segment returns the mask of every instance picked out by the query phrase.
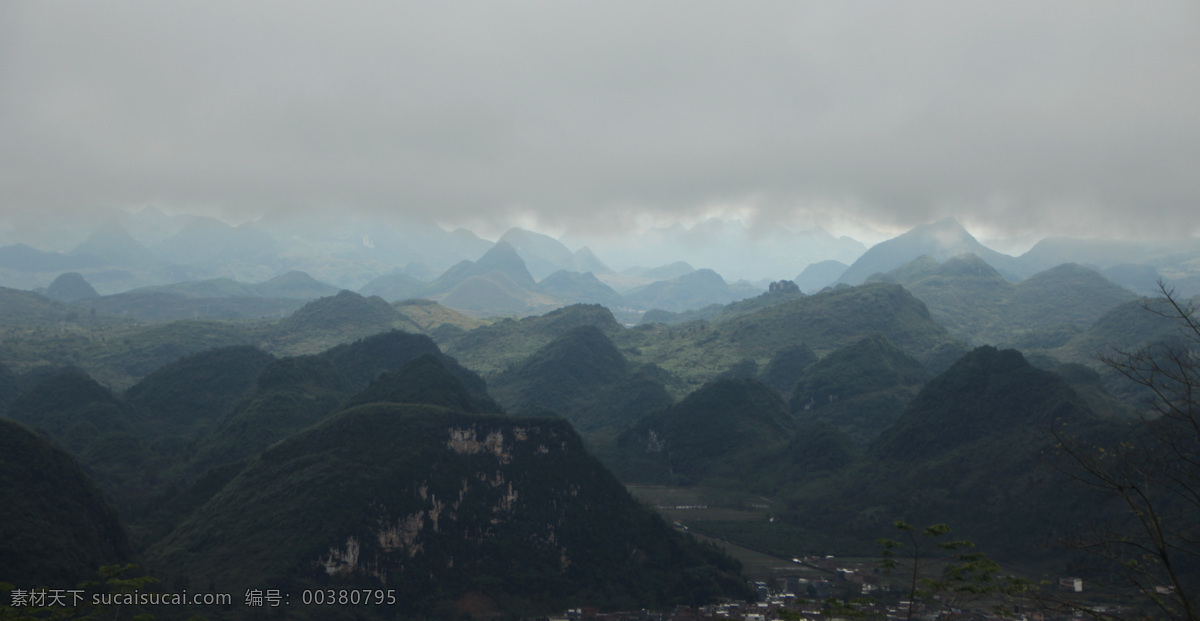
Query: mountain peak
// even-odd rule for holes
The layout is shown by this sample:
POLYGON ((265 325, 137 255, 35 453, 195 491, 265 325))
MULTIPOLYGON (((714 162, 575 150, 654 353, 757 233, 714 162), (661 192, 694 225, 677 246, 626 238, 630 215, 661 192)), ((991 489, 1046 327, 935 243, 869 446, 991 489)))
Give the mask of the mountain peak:
POLYGON ((990 346, 982 346, 966 354, 946 371, 929 382, 913 400, 893 426, 886 430, 870 448, 879 457, 904 460, 951 451, 1004 430, 1047 428, 1057 421, 1072 422, 1092 417, 1087 407, 1070 386, 1059 375, 1032 367, 1017 350, 999 350, 990 346))
POLYGON ((922 255, 927 255, 940 262, 962 254, 974 254, 1002 273, 1015 271, 1016 259, 993 250, 983 245, 954 218, 949 217, 918 226, 892 239, 877 244, 868 250, 843 273, 838 282, 849 284, 860 284, 868 277, 876 273, 886 273, 922 255))
POLYGON ((47 289, 45 295, 50 298, 63 302, 71 303, 100 296, 83 275, 77 272, 67 272, 57 276, 47 289))

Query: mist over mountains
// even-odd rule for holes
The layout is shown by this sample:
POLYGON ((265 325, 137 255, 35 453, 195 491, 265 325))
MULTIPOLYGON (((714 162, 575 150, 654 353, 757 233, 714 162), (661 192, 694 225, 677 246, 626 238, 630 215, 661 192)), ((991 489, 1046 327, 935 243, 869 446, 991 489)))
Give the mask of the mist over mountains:
MULTIPOLYGON (((210 584, 230 589, 258 579, 287 590, 396 587, 410 594, 403 614, 438 618, 537 613, 579 605, 631 608, 696 604, 749 593, 737 554, 869 556, 893 520, 949 521, 997 557, 1041 576, 1071 571, 1097 580, 1105 571, 1046 544, 1086 518, 1117 519, 1114 505, 1070 488, 1069 479, 1044 459, 1056 450, 1049 431, 1062 426, 1103 442, 1142 432, 1145 391, 1097 361, 1097 353, 1178 342, 1179 330, 1152 296, 1159 278, 1187 301, 1200 268, 1193 246, 1047 239, 1018 257, 989 250, 953 219, 939 220, 857 252, 814 233, 776 235, 821 254, 793 254, 790 279, 733 282, 695 256, 617 270, 604 263, 609 255, 515 227, 492 243, 464 230, 398 230, 347 224, 327 230, 173 219, 149 212, 103 225, 66 253, 15 245, 0 247, 0 277, 46 285, 0 288, 0 407, 8 449, 63 481, 63 503, 21 501, 0 512, 10 533, 29 539, 0 570, 81 581, 98 558, 142 563, 172 586, 210 584), (712 498, 714 513, 669 524, 627 489, 682 490, 712 498), (30 520, 54 524, 80 544, 78 554, 41 540, 30 520), (695 541, 689 531, 719 540, 725 551, 695 541), (52 555, 35 563, 22 560, 41 547, 52 555)), ((739 246, 737 225, 657 230, 629 245, 707 238, 713 262, 739 246)), ((11 467, 11 489, 28 491, 31 469, 11 467)), ((1183 565, 1186 580, 1200 580, 1200 567, 1183 565)))
POLYGON ((64 248, 39 248, 20 242, 0 246, 0 282, 11 288, 46 291, 49 297, 73 302, 88 296, 97 310, 158 321, 191 317, 244 318, 285 315, 300 307, 298 303, 347 289, 393 301, 427 297, 475 315, 527 315, 574 303, 598 303, 627 312, 621 321, 636 322, 642 312, 658 309, 678 313, 755 296, 776 280, 793 280, 808 294, 834 284, 858 285, 877 274, 887 274, 922 256, 940 262, 971 254, 1007 281, 1018 282, 1064 263, 1077 263, 1138 294, 1150 294, 1162 278, 1186 296, 1200 291, 1200 270, 1194 258, 1200 251, 1200 240, 1163 243, 1047 237, 1017 257, 987 248, 951 217, 923 225, 870 247, 847 237, 836 238, 819 228, 796 233, 780 228, 754 232, 735 220, 710 219, 691 227, 654 228, 619 239, 588 238, 570 230, 560 238, 512 227, 493 243, 464 229, 446 231, 431 220, 406 220, 385 224, 350 215, 345 221, 263 219, 234 227, 210 217, 169 216, 151 207, 135 213, 116 212, 91 230, 62 237, 81 239, 64 248))

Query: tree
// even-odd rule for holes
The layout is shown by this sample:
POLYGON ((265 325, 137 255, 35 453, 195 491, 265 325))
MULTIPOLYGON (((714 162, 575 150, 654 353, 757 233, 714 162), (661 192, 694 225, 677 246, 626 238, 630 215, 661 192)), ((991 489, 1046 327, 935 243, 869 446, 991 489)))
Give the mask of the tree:
POLYGON ((1101 362, 1143 388, 1148 396, 1145 413, 1116 440, 1086 440, 1061 429, 1055 433, 1068 475, 1113 501, 1115 515, 1068 538, 1067 546, 1097 555, 1125 587, 1134 589, 1165 618, 1200 621, 1200 322, 1195 304, 1179 299, 1175 292, 1160 281, 1161 298, 1146 303, 1146 310, 1176 322, 1179 331, 1171 338, 1133 350, 1120 350, 1101 356, 1101 362))
MULTIPOLYGON (((975 551, 972 541, 962 539, 945 541, 939 539, 953 531, 945 524, 935 524, 922 529, 899 520, 893 523, 907 541, 910 552, 902 553, 907 543, 886 538, 877 540, 883 547, 879 567, 889 574, 898 573, 905 582, 904 591, 909 599, 904 618, 910 620, 936 600, 945 608, 961 607, 965 603, 995 596, 1014 596, 1023 593, 1027 587, 1024 581, 1002 573, 999 565, 981 552, 975 551), (942 550, 942 554, 933 554, 937 550, 942 550)), ((1010 611, 1001 606, 993 611, 1001 615, 1010 611)))

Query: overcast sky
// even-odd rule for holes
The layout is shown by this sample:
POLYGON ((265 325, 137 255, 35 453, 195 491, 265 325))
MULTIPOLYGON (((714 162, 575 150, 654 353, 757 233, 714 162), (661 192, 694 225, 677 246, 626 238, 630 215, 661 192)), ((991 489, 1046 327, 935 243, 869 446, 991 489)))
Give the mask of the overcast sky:
POLYGON ((714 216, 740 216, 748 226, 826 227, 847 233, 862 225, 895 232, 949 214, 983 235, 1063 234, 1112 235, 1200 234, 1200 2, 723 2, 204 2, 0 2, 0 208, 10 228, 33 217, 78 218, 99 207, 205 213, 236 222, 281 213, 427 214, 449 227, 464 225, 494 236, 513 223, 546 232, 612 232, 714 216))

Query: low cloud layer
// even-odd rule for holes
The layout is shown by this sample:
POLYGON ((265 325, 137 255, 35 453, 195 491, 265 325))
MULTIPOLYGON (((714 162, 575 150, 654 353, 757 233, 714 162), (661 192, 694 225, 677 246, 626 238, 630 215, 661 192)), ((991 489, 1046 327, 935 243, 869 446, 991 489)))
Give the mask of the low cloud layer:
POLYGON ((232 219, 320 211, 426 215, 444 224, 502 228, 517 223, 550 232, 614 232, 736 213, 751 227, 864 226, 896 231, 949 214, 992 235, 1052 234, 1157 236, 1200 233, 1200 5, 1191 2, 839 3, 423 3, 196 2, 6 3, 0 6, 0 211, 11 226, 83 216, 98 208, 134 209, 147 205, 232 219))

